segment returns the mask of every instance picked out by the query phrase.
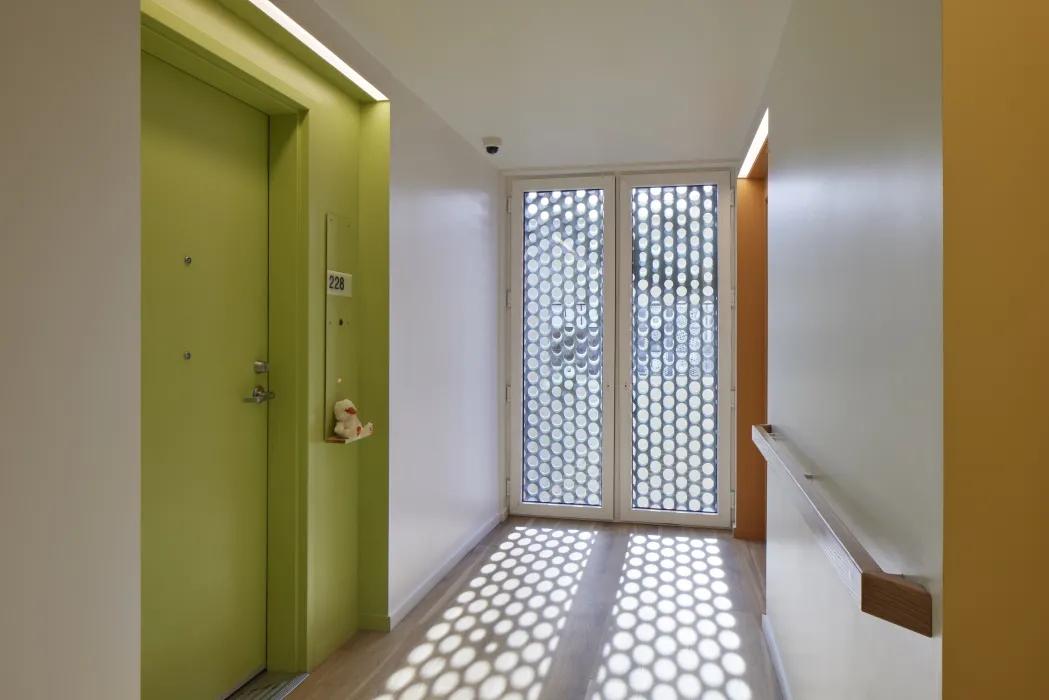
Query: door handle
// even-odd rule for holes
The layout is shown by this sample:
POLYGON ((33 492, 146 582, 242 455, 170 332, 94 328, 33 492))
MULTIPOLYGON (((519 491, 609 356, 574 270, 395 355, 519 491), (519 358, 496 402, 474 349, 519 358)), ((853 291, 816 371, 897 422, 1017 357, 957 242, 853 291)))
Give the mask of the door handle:
POLYGON ((268 391, 260 385, 255 387, 252 393, 252 396, 242 400, 246 403, 251 403, 260 404, 275 398, 275 393, 271 391, 268 391))

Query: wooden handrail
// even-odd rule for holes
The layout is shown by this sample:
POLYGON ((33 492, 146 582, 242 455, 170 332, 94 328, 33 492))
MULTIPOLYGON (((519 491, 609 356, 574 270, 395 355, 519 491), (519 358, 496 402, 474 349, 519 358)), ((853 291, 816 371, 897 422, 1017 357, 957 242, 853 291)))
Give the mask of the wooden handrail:
POLYGON ((931 595, 922 585, 903 576, 886 573, 840 519, 812 483, 812 477, 799 464, 791 444, 768 425, 755 425, 752 429, 752 439, 765 458, 770 468, 786 477, 800 509, 822 549, 853 596, 859 603, 862 611, 931 638, 933 632, 931 595))

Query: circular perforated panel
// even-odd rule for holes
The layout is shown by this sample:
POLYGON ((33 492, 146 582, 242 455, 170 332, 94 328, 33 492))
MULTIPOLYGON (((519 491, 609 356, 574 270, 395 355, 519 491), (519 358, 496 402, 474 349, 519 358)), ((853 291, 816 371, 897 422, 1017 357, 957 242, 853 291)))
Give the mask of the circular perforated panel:
POLYGON ((632 234, 633 480, 633 507, 640 509, 704 513, 717 513, 717 425, 718 325, 717 310, 717 186, 695 186, 636 188, 632 190, 632 234))
POLYGON ((603 339, 603 190, 563 191, 530 192, 524 193, 523 368, 523 460, 522 501, 526 503, 601 506, 602 500, 603 339))

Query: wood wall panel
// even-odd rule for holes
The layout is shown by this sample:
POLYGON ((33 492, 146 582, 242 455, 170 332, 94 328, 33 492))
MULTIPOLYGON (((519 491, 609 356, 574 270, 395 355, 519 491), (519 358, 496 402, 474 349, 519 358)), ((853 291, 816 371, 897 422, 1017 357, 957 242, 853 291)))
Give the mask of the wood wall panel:
POLYGON ((737 458, 735 537, 743 539, 764 540, 766 535, 766 461, 750 439, 751 426, 765 424, 767 416, 767 180, 741 179, 737 184, 737 408, 736 452, 737 458))

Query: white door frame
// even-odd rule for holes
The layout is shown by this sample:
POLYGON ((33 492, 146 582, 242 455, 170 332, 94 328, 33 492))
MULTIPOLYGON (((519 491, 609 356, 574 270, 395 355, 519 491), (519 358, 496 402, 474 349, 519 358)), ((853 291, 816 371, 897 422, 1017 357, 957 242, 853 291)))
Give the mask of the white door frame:
POLYGON ((615 480, 617 495, 616 519, 621 521, 722 528, 732 528, 733 434, 733 364, 734 310, 732 301, 733 289, 733 226, 731 177, 728 171, 691 171, 624 175, 618 179, 617 201, 618 205, 619 257, 616 279, 618 286, 617 306, 618 354, 616 377, 618 411, 616 418, 617 466, 615 480), (630 190, 640 187, 662 187, 683 185, 716 185, 718 199, 717 238, 718 374, 716 423, 718 434, 715 446, 718 513, 711 514, 641 509, 634 509, 632 500, 633 374, 631 347, 633 343, 631 264, 633 229, 630 190))
POLYGON ((615 501, 614 486, 615 443, 614 439, 615 407, 614 375, 615 371, 616 315, 615 311, 616 295, 615 275, 616 263, 616 183, 614 177, 606 176, 565 177, 514 179, 510 188, 510 287, 511 291, 508 376, 510 463, 509 468, 510 488, 509 513, 530 516, 558 517, 594 520, 611 520, 614 515, 615 501), (524 222, 523 199, 527 191, 572 191, 581 189, 600 189, 604 191, 603 212, 603 350, 602 503, 601 507, 522 503, 523 421, 523 375, 524 323, 523 284, 524 222))
POLYGON ((728 529, 732 527, 735 468, 733 444, 734 420, 734 257, 735 221, 731 174, 719 163, 716 168, 683 171, 627 172, 621 175, 601 174, 508 177, 508 240, 509 278, 507 392, 508 407, 508 513, 517 515, 651 523, 728 529), (716 185, 718 189, 718 397, 717 422, 718 514, 698 514, 632 508, 632 346, 631 269, 632 224, 629 191, 632 187, 681 185, 686 184, 716 185), (602 507, 527 504, 522 502, 523 420, 523 196, 526 191, 604 189, 604 211, 604 406, 602 482, 604 491, 602 507))

